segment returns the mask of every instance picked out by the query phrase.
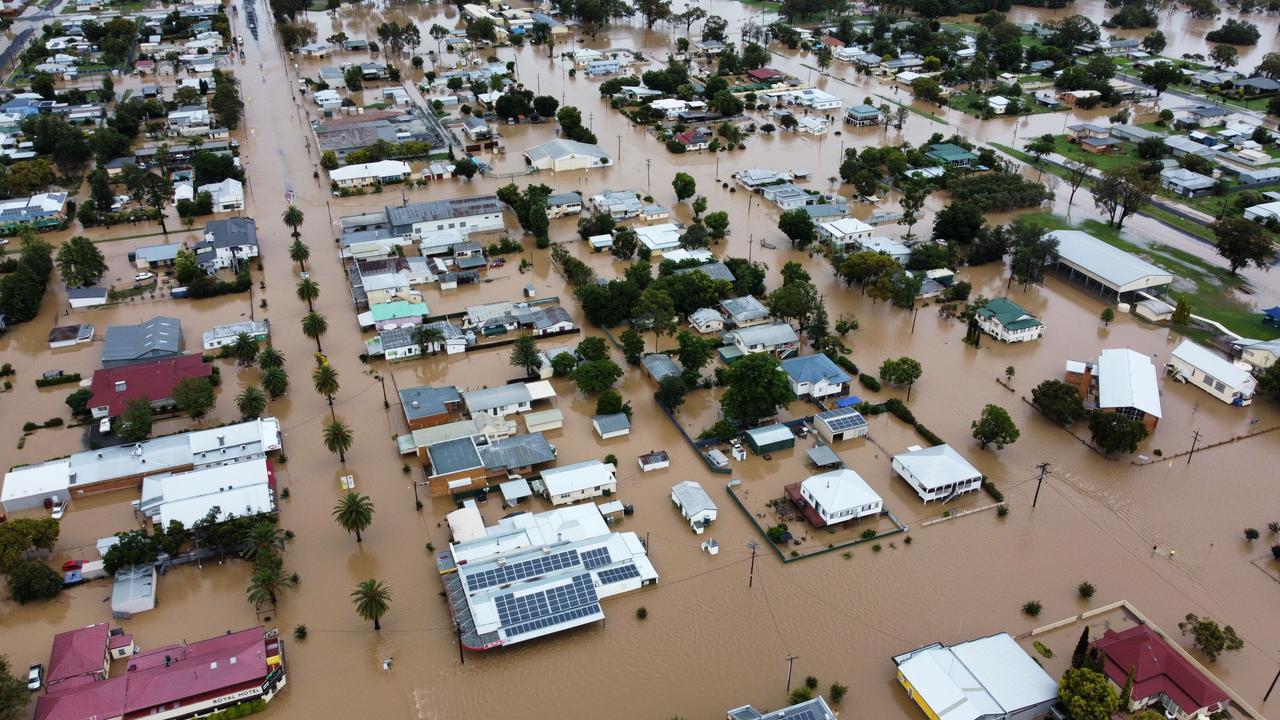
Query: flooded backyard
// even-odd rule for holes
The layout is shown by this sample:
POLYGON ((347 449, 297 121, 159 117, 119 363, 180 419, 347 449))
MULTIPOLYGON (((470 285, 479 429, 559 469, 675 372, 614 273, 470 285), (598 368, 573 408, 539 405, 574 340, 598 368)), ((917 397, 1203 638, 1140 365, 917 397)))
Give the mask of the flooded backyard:
MULTIPOLYGON (((776 227, 778 210, 720 185, 747 167, 810 170, 809 188, 828 191, 843 148, 925 141, 934 133, 962 132, 978 143, 1026 138, 1107 114, 1104 110, 982 122, 952 111, 945 126, 913 113, 902 130, 862 127, 820 137, 750 136, 743 151, 675 155, 600 99, 597 82, 563 73, 564 62, 535 47, 497 49, 525 85, 578 106, 615 163, 592 171, 438 182, 406 191, 409 202, 492 192, 506 183, 546 183, 557 190, 639 189, 688 223, 692 209, 676 202, 670 179, 677 170, 693 174, 711 209, 730 212, 730 236, 713 251, 766 263, 770 289, 788 260, 803 264, 824 296, 830 317, 855 316, 862 327, 844 337, 859 368, 873 374, 884 359, 910 355, 925 367, 909 403, 919 421, 952 445, 1003 491, 1011 513, 981 512, 922 527, 924 521, 992 502, 983 492, 927 506, 889 468, 890 456, 923 439, 888 413, 869 418, 871 439, 838 442, 835 451, 876 490, 909 530, 874 552, 867 543, 785 565, 767 550, 757 555, 750 589, 751 541, 764 541, 725 489, 736 478, 750 512, 768 513, 764 502, 816 471, 804 459, 812 438, 771 456, 731 462, 732 475, 712 474, 652 399, 653 382, 630 365, 617 388, 634 409, 630 436, 600 441, 591 427, 595 404, 566 379, 552 379, 565 426, 547 433, 561 464, 618 456, 618 498, 637 509, 613 527, 645 537, 659 584, 605 601, 605 623, 459 660, 453 624, 429 546, 446 545, 449 499, 427 499, 417 512, 412 484, 422 470, 405 475, 393 438, 407 430, 395 391, 418 385, 494 386, 521 375, 503 347, 394 363, 360 361, 364 347, 335 243, 337 218, 401 203, 401 192, 337 199, 312 174, 316 160, 302 108, 289 99, 298 77, 347 58, 291 63, 265 30, 236 67, 246 101, 244 129, 236 131, 249 177, 247 214, 258 221, 263 270, 253 269, 253 293, 202 300, 144 296, 103 310, 67 310, 65 289, 54 279, 38 318, 0 337, 0 358, 17 368, 13 391, 0 395, 0 457, 5 468, 81 451, 80 428, 37 429, 17 448, 23 422, 70 416, 64 401, 75 385, 35 390, 33 379, 52 367, 91 376, 106 327, 168 314, 183 321, 185 350, 198 353, 203 330, 251 317, 268 319, 290 375, 290 392, 268 406, 285 431, 279 524, 297 534, 284 553, 285 568, 302 578, 267 618, 244 599, 251 566, 240 561, 174 569, 159 581, 157 609, 121 623, 146 648, 254 625, 308 626, 308 638, 288 643, 289 686, 266 711, 273 717, 486 718, 507 717, 717 718, 736 705, 782 706, 789 654, 797 675, 848 685, 844 717, 915 718, 920 714, 895 681, 891 656, 934 641, 950 642, 1005 631, 1018 635, 1039 624, 1018 609, 1034 598, 1051 620, 1083 611, 1075 586, 1087 579, 1097 587, 1096 606, 1125 599, 1168 630, 1190 611, 1234 626, 1247 644, 1209 667, 1265 715, 1260 699, 1280 663, 1280 583, 1264 570, 1274 538, 1246 544, 1240 530, 1280 520, 1275 488, 1278 434, 1266 434, 1168 461, 1155 457, 1186 451, 1199 430, 1201 446, 1280 425, 1280 411, 1271 397, 1239 409, 1162 376, 1163 418, 1139 450, 1152 464, 1104 458, 1023 402, 1041 380, 1062 377, 1066 360, 1093 360, 1102 348, 1130 348, 1162 366, 1180 336, 1126 315, 1104 326, 1099 297, 1054 275, 1042 286, 1007 288, 1003 267, 960 268, 976 295, 1007 296, 1046 322, 1045 335, 1035 343, 966 345, 963 325, 929 303, 912 313, 873 301, 834 277, 825 259, 793 250, 776 227), (329 408, 310 382, 315 345, 298 328, 307 306, 295 297, 298 265, 289 261, 286 192, 307 217, 300 230, 312 253, 307 269, 322 288, 315 309, 329 318, 322 346, 341 378, 335 413, 355 430, 345 466, 320 443, 329 408), (377 505, 372 525, 359 545, 330 518, 343 474, 377 505), (719 506, 719 520, 697 536, 669 501, 671 485, 697 479, 719 506), (979 449, 969 425, 989 402, 1007 408, 1022 434, 1003 450, 979 449), (354 613, 348 596, 357 581, 382 578, 394 593, 378 634, 354 613), (51 326, 88 322, 97 326, 95 343, 50 352, 45 339, 51 326), (671 468, 641 474, 636 457, 655 448, 671 453, 671 468), (1051 467, 1034 510, 1036 465, 1051 467), (707 537, 723 547, 717 557, 700 550, 707 537), (997 382, 1012 367, 1011 390, 997 382)), ((109 585, 100 581, 69 590, 47 605, 0 604, 0 649, 15 667, 46 661, 53 633, 110 618, 109 585)), ((477 285, 423 292, 434 316, 480 303, 519 299, 530 282, 540 298, 558 296, 584 333, 542 342, 552 348, 596 334, 548 256, 525 237, 526 271, 511 259, 477 285)), ((72 502, 54 559, 89 558, 97 538, 136 526, 130 490, 72 502)), ((322 39, 337 31, 368 38, 383 20, 458 24, 453 5, 361 6, 308 15, 322 39)), ((111 265, 105 282, 128 285, 130 249, 165 241, 156 225, 91 230, 111 265)), ((683 29, 646 32, 638 21, 572 47, 637 47, 660 59, 683 29)), ((500 173, 523 172, 522 150, 554 137, 554 125, 501 127, 507 156, 484 159, 500 173)), ((816 84, 852 104, 871 94, 910 99, 839 64, 816 84)), ((621 275, 626 265, 579 242, 573 218, 552 221, 551 235, 605 278, 621 275)), ((233 396, 258 373, 218 359, 223 382, 206 424, 239 419, 233 396)), ((1212 249, 1147 218, 1133 218, 1125 233, 1214 259, 1212 249)), ((717 390, 695 390, 676 418, 693 437, 718 418, 717 390)), ((1210 21, 1161 18, 1172 53, 1205 51, 1202 36, 1210 21)), ((729 19, 732 38, 758 11, 726 0, 702 5, 729 19)), ((1258 304, 1280 302, 1280 277, 1248 269, 1258 304)), ((812 57, 781 53, 773 66, 806 80, 812 57)), ((905 388, 871 392, 855 384, 852 392, 873 401, 906 396, 905 388)), ((935 194, 915 232, 926 234, 945 199, 935 194)), ((1083 192, 1070 209, 1072 220, 1099 217, 1083 192)), ((1102 19, 1103 2, 1080 0, 1069 10, 1102 19)), ((1013 21, 1052 17, 1053 11, 1014 8, 1013 21)), ((492 500, 482 510, 490 524, 508 512, 492 500)), ((187 419, 158 423, 156 434, 191 427, 187 419)), ((788 418, 813 414, 813 406, 797 402, 783 413, 788 418)), ((1249 17, 1274 39, 1277 17, 1249 17)), ((1067 213, 1066 192, 1059 187, 1053 211, 1067 213)), ((179 230, 168 241, 190 241, 198 234, 179 230)), ((79 232, 74 229, 46 237, 55 244, 79 232)), ((1240 59, 1251 67, 1265 46, 1240 59)), ((894 238, 906 228, 882 226, 894 238)))

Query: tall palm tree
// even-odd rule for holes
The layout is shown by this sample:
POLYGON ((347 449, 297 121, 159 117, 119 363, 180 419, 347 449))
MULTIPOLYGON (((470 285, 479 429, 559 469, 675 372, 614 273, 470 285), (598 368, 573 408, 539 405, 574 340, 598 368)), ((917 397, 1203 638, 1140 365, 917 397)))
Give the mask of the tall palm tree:
POLYGON ((444 343, 445 337, 443 332, 440 328, 433 325, 420 325, 414 329, 413 335, 414 341, 419 345, 421 355, 426 355, 428 348, 434 347, 438 353, 438 347, 444 343))
POLYGON ((373 621, 375 631, 380 630, 380 619, 388 609, 391 596, 390 588, 380 581, 375 579, 369 579, 358 584, 356 588, 351 595, 356 612, 364 619, 373 621))
POLYGON ((338 372, 328 363, 322 363, 313 372, 313 384, 317 393, 326 397, 331 410, 331 415, 335 421, 337 416, 333 416, 333 397, 339 390, 338 372))
POLYGON ((292 229, 292 236, 296 239, 300 238, 300 233, 298 229, 304 222, 304 212, 292 204, 282 213, 282 221, 292 229))
POLYGON ((313 311, 306 314, 302 320, 302 328, 304 335, 316 341, 317 345, 317 352, 323 352, 320 342, 320 338, 327 332, 327 319, 322 315, 313 311))
POLYGON ((352 446, 353 434, 351 428, 340 420, 334 419, 324 427, 323 436, 323 441, 328 451, 338 453, 340 457, 340 462, 345 463, 345 453, 352 446))
POLYGON ((368 497, 349 490, 333 509, 332 514, 340 526, 348 532, 355 534, 358 543, 362 541, 361 532, 370 525, 374 511, 374 505, 368 497))
POLYGON ((285 532, 274 523, 268 520, 260 520, 249 528, 245 538, 241 553, 245 559, 254 560, 261 556, 280 553, 284 550, 286 538, 285 532))
POLYGON ((269 367, 263 371, 261 379, 263 387, 273 399, 282 395, 287 391, 288 383, 288 379, 287 374, 282 367, 269 367))
POLYGON ((309 312, 313 312, 313 301, 318 298, 320 291, 318 283, 310 277, 299 281, 296 286, 296 292, 298 299, 307 303, 309 312))
POLYGON ((272 345, 268 345, 258 353, 257 361, 259 368, 264 371, 269 369, 282 367, 285 359, 282 353, 272 345))
POLYGON ((289 255, 291 260, 298 263, 301 271, 306 272, 305 263, 310 257, 310 253, 309 246, 299 238, 295 238, 289 249, 289 255))
POLYGON ((277 604, 279 591, 297 585, 297 575, 286 575, 283 570, 282 561, 277 554, 261 555, 254 565, 254 572, 247 590, 248 600, 254 603, 256 608, 260 608, 269 602, 273 607, 277 604))
POLYGON ((244 420, 254 419, 260 417, 267 407, 267 399, 264 393, 256 385, 247 385, 235 398, 236 405, 244 420))
POLYGON ((231 353, 239 365, 245 366, 253 364, 259 352, 258 341, 247 333, 242 332, 237 335, 231 347, 231 353))

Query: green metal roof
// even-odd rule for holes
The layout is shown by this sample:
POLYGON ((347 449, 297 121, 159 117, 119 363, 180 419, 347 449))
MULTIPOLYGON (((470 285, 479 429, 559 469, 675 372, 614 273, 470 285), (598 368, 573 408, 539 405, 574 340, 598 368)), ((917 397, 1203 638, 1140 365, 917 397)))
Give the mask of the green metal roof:
POLYGON ((1019 330, 1034 327, 1042 324, 1040 320, 1016 304, 1004 297, 998 297, 989 301, 987 305, 975 312, 984 317, 993 317, 1010 330, 1019 330))

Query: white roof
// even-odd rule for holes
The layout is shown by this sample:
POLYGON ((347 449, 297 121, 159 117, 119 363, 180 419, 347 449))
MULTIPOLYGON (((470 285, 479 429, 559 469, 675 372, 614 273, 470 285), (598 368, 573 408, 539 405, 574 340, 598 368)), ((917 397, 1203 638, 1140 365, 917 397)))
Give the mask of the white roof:
POLYGON ((472 501, 468 501, 467 505, 446 515, 446 521, 450 529, 450 533, 456 542, 462 542, 485 537, 486 531, 482 515, 472 501))
POLYGON ((160 503, 158 507, 158 520, 163 527, 175 520, 190 528, 216 507, 219 511, 217 517, 220 522, 233 516, 244 517, 269 512, 273 509, 271 489, 269 485, 266 457, 236 463, 214 466, 158 478, 160 490, 160 503))
POLYGON ((1057 683, 1006 634, 1002 633, 949 647, 936 645, 899 657, 899 670, 922 700, 943 720, 973 720, 986 716, 1003 716, 1053 700, 1058 694, 1057 683))
POLYGON ((703 249, 695 249, 691 250, 680 248, 664 254, 664 260, 669 260, 676 263, 681 263, 687 260, 697 260, 700 262, 710 262, 715 260, 715 256, 710 251, 703 249))
POLYGON ((454 558, 459 562, 478 561, 523 548, 547 546, 561 542, 569 542, 609 534, 608 525, 593 504, 581 504, 556 508, 546 512, 516 515, 499 520, 498 524, 487 528, 485 537, 453 544, 451 548, 454 558))
POLYGON ((545 380, 541 380, 525 383, 531 400, 534 401, 556 397, 556 393, 550 382, 545 380))
POLYGON ((1103 349, 1099 357, 1098 364, 1099 408, 1119 408, 1132 407, 1158 418, 1162 416, 1160 398, 1155 369, 1151 361, 1145 356, 1128 349, 1103 349))
POLYGON ((697 481, 684 481, 672 487, 672 498, 678 502, 685 517, 689 518, 705 511, 714 512, 718 509, 703 487, 697 481))
POLYGON ((893 460, 909 472, 925 489, 930 490, 980 476, 982 473, 973 466, 949 445, 948 444, 913 450, 894 456, 893 460))
POLYGON ((636 227, 635 232, 639 241, 651 251, 671 249, 679 247, 681 231, 672 223, 663 223, 655 225, 636 227))
POLYGON ((333 181, 353 180, 371 177, 388 177, 408 175, 411 171, 410 166, 405 162, 389 160, 383 160, 376 162, 344 166, 330 171, 329 176, 333 181))
POLYGON ((1121 292, 1172 283, 1172 274, 1136 256, 1112 246, 1085 232, 1073 230, 1058 230, 1047 234, 1059 240, 1058 252, 1061 260, 1102 281, 1121 292))
POLYGON ((1248 371, 1234 364, 1206 348, 1189 340, 1185 340, 1172 351, 1172 356, 1181 360, 1233 388, 1238 388, 1254 384, 1254 380, 1248 371))
POLYGON ((592 460, 568 465, 544 469, 541 473, 542 481, 549 495, 555 496, 595 488, 615 481, 616 467, 612 464, 603 463, 597 460, 592 460))
POLYGON ((865 233, 872 231, 873 227, 862 221, 855 218, 846 217, 840 219, 821 223, 821 227, 834 237, 841 238, 851 235, 865 233))
POLYGON ((8 502, 19 499, 38 496, 67 490, 69 486, 69 459, 64 459, 16 468, 6 473, 0 495, 0 502, 8 502))
POLYGON ((832 471, 811 476, 801 483, 802 489, 806 491, 831 515, 850 508, 860 507, 865 505, 882 503, 882 499, 853 469, 841 468, 832 471))

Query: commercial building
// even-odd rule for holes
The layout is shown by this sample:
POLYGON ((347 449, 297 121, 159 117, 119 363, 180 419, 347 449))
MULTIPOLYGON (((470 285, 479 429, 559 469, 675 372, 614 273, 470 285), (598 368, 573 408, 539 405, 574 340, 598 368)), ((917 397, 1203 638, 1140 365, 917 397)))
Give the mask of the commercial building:
POLYGON ((925 502, 936 501, 946 502, 958 495, 979 490, 981 486, 982 474, 948 444, 925 448, 916 446, 908 447, 906 452, 892 457, 891 469, 906 481, 925 502))
POLYGON ((1058 685, 1006 632, 949 646, 934 643, 894 657, 899 682, 928 718, 944 720, 1015 720, 1044 717, 1058 700, 1058 685))
POLYGON ((595 505, 587 504, 533 514, 522 513, 509 516, 484 530, 484 536, 454 543, 437 554, 437 564, 463 648, 485 650, 520 643, 603 620, 602 599, 658 582, 658 574, 648 558, 643 544, 635 533, 613 533, 595 505))
POLYGON ((789 357, 781 362, 781 369, 788 375, 788 382, 794 394, 798 397, 820 398, 843 393, 852 378, 823 352, 810 355, 789 357))
POLYGON ((212 372, 212 364, 204 363, 201 355, 181 355, 175 357, 113 368, 98 369, 94 372, 90 387, 91 395, 87 406, 95 419, 119 417, 130 402, 139 398, 146 399, 155 410, 164 410, 174 406, 173 391, 177 384, 188 378, 209 378, 212 372))
POLYGON ((400 390, 399 397, 408 427, 412 430, 440 425, 455 420, 463 400, 456 387, 450 386, 433 387, 429 386, 419 386, 400 390))
POLYGON ((1169 286, 1173 279, 1172 274, 1144 260, 1117 248, 1085 232, 1073 230, 1056 230, 1046 235, 1058 241, 1058 267, 1067 272, 1072 279, 1078 279, 1088 285, 1096 286, 1100 294, 1105 291, 1119 299, 1143 290, 1153 290, 1169 286))
POLYGON ((1183 340, 1172 352, 1165 369, 1178 381, 1192 384, 1223 402, 1237 406, 1249 406, 1256 389, 1256 380, 1246 369, 1236 365, 1212 351, 1189 340, 1183 340))
POLYGON ((241 334, 245 334, 255 342, 264 342, 269 339, 270 329, 269 321, 265 319, 261 321, 252 320, 217 326, 203 333, 203 348, 207 351, 216 349, 234 344, 241 334))
POLYGON ((813 527, 821 528, 858 520, 862 518, 878 516, 883 510, 883 500, 854 470, 841 468, 832 471, 814 475, 799 483, 793 483, 785 487, 785 494, 797 507, 813 527))
POLYGON ((1092 645, 1103 657, 1103 672, 1117 692, 1124 687, 1132 674, 1131 700, 1125 710, 1133 713, 1144 708, 1157 708, 1172 720, 1201 720, 1228 710, 1229 697, 1212 676, 1198 668, 1156 631, 1147 625, 1138 625, 1118 632, 1108 628, 1092 645))
POLYGON ((51 690, 66 681, 72 681, 72 685, 103 680, 108 676, 111 658, 108 653, 109 629, 106 623, 99 623, 89 626, 56 634, 53 639, 51 654, 44 683, 51 690))
POLYGON ((267 457, 256 457, 234 463, 208 466, 185 472, 149 475, 143 479, 140 497, 134 509, 159 527, 167 527, 176 520, 189 529, 211 514, 215 522, 222 522, 235 517, 250 517, 275 512, 275 481, 272 463, 267 457))
POLYGON ((111 326, 107 328, 101 359, 103 368, 111 368, 165 358, 171 358, 181 354, 182 336, 180 320, 170 317, 156 316, 138 325, 111 326))
POLYGON ((1008 343, 1033 341, 1041 337, 1045 324, 1039 319, 1005 297, 998 297, 990 300, 985 306, 978 309, 975 314, 978 327, 984 332, 998 340, 1008 343))
POLYGON ((1149 433, 1154 430, 1162 415, 1161 402, 1155 367, 1148 357, 1127 348, 1102 349, 1096 362, 1067 361, 1064 381, 1077 387, 1086 406, 1106 412, 1115 412, 1142 423, 1149 433))
POLYGON ((554 505, 570 504, 579 501, 617 492, 616 468, 613 464, 592 460, 568 465, 544 469, 539 479, 534 481, 534 487, 554 505))
POLYGON ((528 166, 534 169, 556 172, 586 169, 608 166, 611 161, 609 156, 600 146, 566 139, 556 139, 532 147, 524 152, 524 158, 528 166))

